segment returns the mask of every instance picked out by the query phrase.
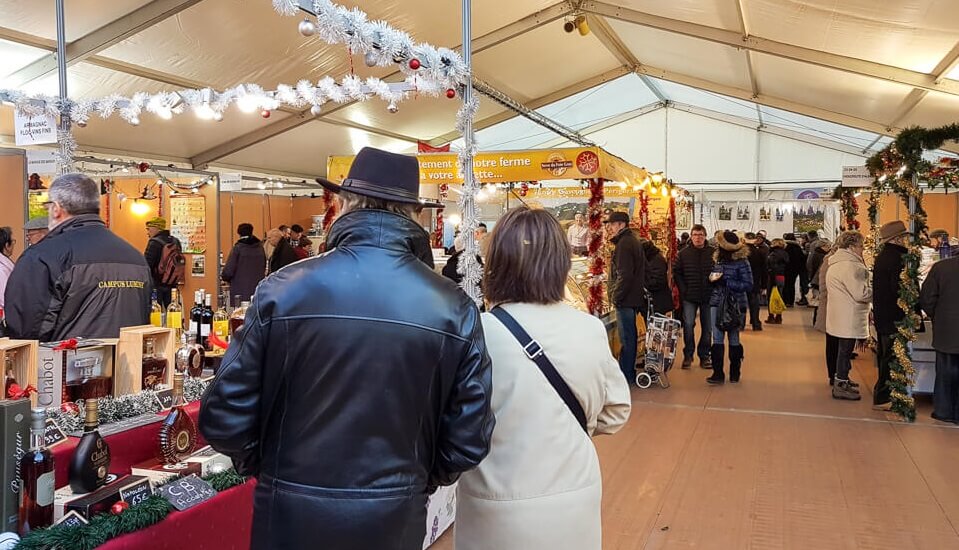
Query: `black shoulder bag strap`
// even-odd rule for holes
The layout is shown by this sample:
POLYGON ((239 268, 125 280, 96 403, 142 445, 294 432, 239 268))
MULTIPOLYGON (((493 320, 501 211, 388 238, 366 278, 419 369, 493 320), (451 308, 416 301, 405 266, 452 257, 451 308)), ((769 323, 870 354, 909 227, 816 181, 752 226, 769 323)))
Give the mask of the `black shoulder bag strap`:
POLYGON ((586 415, 581 405, 574 395, 569 387, 546 356, 540 344, 534 340, 530 336, 509 313, 499 306, 490 311, 512 334, 519 342, 528 358, 536 364, 556 392, 566 405, 584 431, 588 433, 586 415))

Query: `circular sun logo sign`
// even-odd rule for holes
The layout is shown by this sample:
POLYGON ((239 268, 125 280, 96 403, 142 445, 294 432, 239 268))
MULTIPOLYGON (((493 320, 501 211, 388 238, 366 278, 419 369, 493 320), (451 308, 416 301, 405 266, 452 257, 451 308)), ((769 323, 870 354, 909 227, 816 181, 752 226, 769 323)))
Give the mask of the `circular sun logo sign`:
POLYGON ((541 164, 541 168, 556 177, 560 177, 564 175, 568 169, 572 167, 573 163, 569 161, 562 155, 558 153, 552 153, 547 159, 547 161, 541 164))
POLYGON ((576 159, 576 165, 579 171, 584 175, 591 175, 596 173, 599 168, 599 159, 598 155, 591 151, 584 151, 578 155, 576 159))

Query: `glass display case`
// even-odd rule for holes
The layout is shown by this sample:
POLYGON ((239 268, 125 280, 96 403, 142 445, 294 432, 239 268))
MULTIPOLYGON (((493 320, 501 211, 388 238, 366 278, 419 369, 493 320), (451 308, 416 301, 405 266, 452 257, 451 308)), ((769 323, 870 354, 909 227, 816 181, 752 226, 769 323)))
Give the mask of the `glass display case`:
MULTIPOLYGON (((572 265, 566 284, 566 303, 584 312, 588 312, 589 280, 589 259, 582 257, 573 258, 572 265)), ((600 317, 606 326, 607 330, 615 332, 615 312, 610 309, 608 302, 604 302, 602 311, 600 317)))

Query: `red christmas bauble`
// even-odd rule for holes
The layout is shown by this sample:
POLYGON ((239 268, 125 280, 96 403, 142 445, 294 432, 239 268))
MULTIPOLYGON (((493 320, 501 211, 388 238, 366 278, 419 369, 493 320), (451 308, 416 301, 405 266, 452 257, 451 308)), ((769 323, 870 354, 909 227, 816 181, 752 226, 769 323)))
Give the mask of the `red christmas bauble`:
POLYGON ((260 115, 265 119, 266 119, 270 118, 271 114, 271 111, 265 109, 261 111, 260 115))
POLYGON ((137 166, 140 172, 143 173, 150 168, 150 164, 145 162, 140 162, 137 166))
POLYGON ((456 96, 456 90, 452 88, 449 88, 446 92, 446 97, 450 99, 454 99, 456 96))
POLYGON ((79 413, 79 409, 78 405, 74 402, 66 402, 61 404, 61 411, 66 412, 78 414, 79 413))
POLYGON ((110 510, 111 514, 115 515, 119 515, 130 507, 129 503, 122 501, 118 501, 111 506, 110 510))
POLYGON ((409 67, 413 70, 417 70, 421 67, 421 63, 418 59, 414 58, 409 61, 409 67))

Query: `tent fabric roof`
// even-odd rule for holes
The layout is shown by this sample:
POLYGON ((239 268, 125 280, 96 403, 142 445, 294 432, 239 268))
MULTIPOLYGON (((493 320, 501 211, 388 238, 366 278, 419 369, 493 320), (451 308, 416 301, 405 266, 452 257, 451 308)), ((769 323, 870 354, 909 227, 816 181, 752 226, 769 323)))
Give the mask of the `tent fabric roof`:
MULTIPOLYGON (((860 151, 878 149, 902 128, 912 125, 935 126, 954 121, 959 110, 959 11, 952 0, 591 0, 515 0, 473 5, 474 74, 530 108, 585 133, 655 111, 663 102, 726 116, 726 122, 776 127, 860 151), (581 13, 587 16, 592 32, 587 36, 563 32, 562 21, 581 13)), ((268 88, 306 78, 341 77, 353 70, 362 76, 390 77, 393 68, 366 68, 359 56, 296 32, 297 19, 277 16, 268 0, 72 0, 66 4, 70 96, 90 97, 208 86, 222 88, 250 81, 268 88)), ((327 156, 349 154, 368 144, 404 152, 414 150, 417 138, 441 143, 454 139, 455 101, 421 98, 401 103, 399 112, 391 115, 379 100, 328 108, 320 115, 277 112, 268 119, 231 111, 222 123, 206 122, 184 115, 167 122, 148 115, 136 129, 119 120, 95 120, 75 133, 83 151, 123 153, 199 165, 247 167, 264 172, 324 175, 327 156)), ((56 94, 57 78, 50 64, 55 36, 53 2, 0 1, 0 86, 56 94)), ((460 42, 460 10, 418 0, 361 0, 347 3, 437 46, 456 47, 460 42)), ((487 99, 478 114, 479 141, 487 149, 514 149, 563 144, 561 138, 487 99)), ((12 112, 8 106, 0 109, 0 143, 12 142, 12 112)))

